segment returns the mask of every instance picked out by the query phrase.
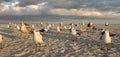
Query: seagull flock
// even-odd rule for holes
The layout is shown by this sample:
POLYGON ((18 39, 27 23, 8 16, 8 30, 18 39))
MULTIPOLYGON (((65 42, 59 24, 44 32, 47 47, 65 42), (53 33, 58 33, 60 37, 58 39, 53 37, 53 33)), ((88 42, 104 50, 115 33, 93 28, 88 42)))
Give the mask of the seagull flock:
MULTIPOLYGON (((21 25, 19 25, 15 24, 17 30, 20 31, 25 34, 32 33, 33 33, 33 40, 35 44, 36 48, 36 50, 40 48, 38 47, 42 47, 41 46, 45 41, 44 42, 43 37, 41 33, 42 32, 46 32, 50 30, 52 26, 53 27, 54 26, 55 28, 55 25, 53 24, 48 24, 48 26, 45 26, 45 27, 41 29, 36 29, 36 27, 35 29, 36 25, 31 25, 30 27, 30 25, 23 22, 22 21, 21 25)), ((64 28, 64 29, 69 31, 71 35, 75 36, 74 40, 71 40, 74 42, 78 40, 77 37, 78 36, 80 36, 80 33, 77 31, 84 32, 90 29, 91 28, 94 30, 98 29, 97 28, 94 23, 90 21, 87 25, 86 27, 84 22, 83 21, 80 25, 80 27, 78 31, 74 26, 74 25, 77 26, 79 25, 71 23, 69 24, 63 24, 62 22, 56 26, 56 31, 60 33, 62 32, 62 28, 64 28)), ((109 30, 105 29, 103 30, 101 30, 101 35, 100 33, 101 38, 100 36, 100 41, 106 45, 111 43, 112 41, 110 40, 112 40, 110 35, 109 30)), ((3 42, 4 40, 2 35, 0 35, 0 49, 4 48, 3 47, 3 42)), ((7 28, 11 28, 12 26, 10 22, 7 26, 7 28)), ((108 26, 110 24, 106 23, 105 26, 108 26)), ((41 23, 42 26, 44 26, 44 23, 41 23)))

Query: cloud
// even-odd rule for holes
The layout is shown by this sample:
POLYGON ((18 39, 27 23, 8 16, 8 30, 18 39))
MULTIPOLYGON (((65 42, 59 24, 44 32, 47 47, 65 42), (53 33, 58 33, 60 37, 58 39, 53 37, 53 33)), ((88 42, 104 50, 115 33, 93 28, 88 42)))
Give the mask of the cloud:
POLYGON ((120 16, 120 10, 119 12, 120 8, 120 0, 0 0, 1 4, 0 2, 0 15, 45 15, 49 14, 56 15, 70 15, 85 16, 109 16, 107 17, 116 16, 120 16), (2 1, 12 3, 9 5, 7 5, 1 2, 4 2, 2 1))
POLYGON ((58 15, 64 15, 69 16, 69 15, 82 16, 92 16, 105 17, 116 17, 120 16, 120 13, 116 13, 111 11, 106 12, 98 11, 95 9, 90 9, 83 8, 79 9, 53 9, 49 10, 49 14, 58 15))
POLYGON ((35 5, 29 5, 25 7, 22 7, 16 6, 17 2, 13 2, 15 3, 11 3, 13 4, 10 6, 4 4, 0 4, 1 8, 0 7, 1 11, 0 9, 0 15, 35 15, 40 14, 40 10, 41 12, 43 5, 46 3, 42 3, 35 5))
POLYGON ((1 9, 0 7, 0 12, 3 12, 9 10, 9 6, 6 5, 1 3, 0 5, 1 9))

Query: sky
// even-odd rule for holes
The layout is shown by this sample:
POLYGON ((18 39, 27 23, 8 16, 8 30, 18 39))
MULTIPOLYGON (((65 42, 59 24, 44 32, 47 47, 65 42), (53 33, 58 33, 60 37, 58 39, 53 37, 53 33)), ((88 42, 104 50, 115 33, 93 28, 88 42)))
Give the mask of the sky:
POLYGON ((4 16, 15 15, 15 16, 18 15, 16 16, 23 15, 57 15, 72 16, 70 15, 75 16, 89 16, 104 17, 119 17, 120 15, 120 0, 0 0, 0 16, 4 16))

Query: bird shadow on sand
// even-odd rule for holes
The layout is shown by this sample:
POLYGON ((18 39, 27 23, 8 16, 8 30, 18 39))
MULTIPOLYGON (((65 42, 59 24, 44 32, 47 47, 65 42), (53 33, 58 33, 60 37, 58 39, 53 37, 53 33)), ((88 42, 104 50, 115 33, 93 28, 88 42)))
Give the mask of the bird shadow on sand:
POLYGON ((40 33, 44 36, 43 37, 55 39, 64 40, 70 40, 71 42, 71 34, 58 32, 48 31, 50 32, 40 33))
POLYGON ((112 43, 109 45, 117 50, 116 51, 120 52, 120 44, 112 43))
POLYGON ((13 39, 17 38, 15 36, 6 34, 0 33, 2 35, 5 37, 13 39))
POLYGON ((2 28, 4 29, 0 29, 0 32, 11 33, 13 32, 13 30, 8 28, 2 28))
MULTIPOLYGON (((103 57, 105 56, 105 57, 109 55, 114 53, 114 51, 112 51, 111 48, 117 49, 116 50, 117 52, 119 48, 120 50, 120 47, 116 47, 118 45, 116 45, 112 43, 110 44, 108 48, 110 48, 111 49, 109 50, 105 51, 107 50, 102 50, 101 49, 100 46, 101 42, 95 40, 89 39, 79 38, 79 40, 77 40, 81 43, 79 44, 81 48, 81 49, 86 48, 88 52, 89 51, 93 52, 94 54, 93 55, 97 57, 99 54, 102 54, 103 57), (102 51, 103 52, 98 52, 94 53, 94 52, 96 50, 97 51, 101 50, 102 51), (112 52, 109 52, 110 51, 112 52), (115 46, 115 47, 114 47, 114 46, 115 46)), ((87 52, 84 51, 81 51, 80 53, 81 55, 87 52)))

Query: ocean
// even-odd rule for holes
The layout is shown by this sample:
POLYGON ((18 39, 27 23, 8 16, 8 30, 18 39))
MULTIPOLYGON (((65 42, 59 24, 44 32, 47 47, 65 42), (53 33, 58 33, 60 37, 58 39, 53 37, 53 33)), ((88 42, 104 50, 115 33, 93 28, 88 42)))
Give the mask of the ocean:
POLYGON ((101 17, 103 18, 99 17, 92 17, 78 16, 9 16, 5 17, 7 16, 3 16, 1 17, 0 18, 0 23, 6 23, 11 22, 15 22, 19 23, 23 21, 26 22, 34 23, 47 22, 58 22, 56 23, 60 22, 71 23, 79 23, 85 21, 83 22, 88 23, 90 21, 91 21, 97 24, 105 24, 107 22, 110 24, 120 24, 120 19, 118 18, 111 18, 101 17))

